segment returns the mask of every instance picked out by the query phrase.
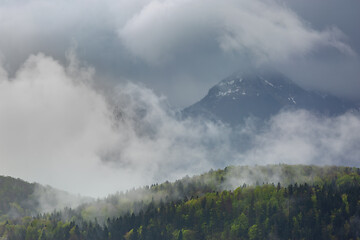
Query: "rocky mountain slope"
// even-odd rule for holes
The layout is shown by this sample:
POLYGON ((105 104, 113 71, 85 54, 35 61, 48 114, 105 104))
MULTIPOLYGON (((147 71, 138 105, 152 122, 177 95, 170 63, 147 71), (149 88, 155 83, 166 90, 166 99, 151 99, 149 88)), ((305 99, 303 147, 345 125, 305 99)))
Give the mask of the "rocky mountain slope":
POLYGON ((252 117, 261 120, 265 120, 274 115, 283 109, 304 109, 330 116, 338 115, 352 109, 356 109, 356 105, 347 101, 328 94, 310 91, 304 89, 299 86, 281 73, 271 70, 257 70, 244 73, 237 72, 219 82, 218 84, 211 88, 206 96, 198 102, 184 109, 183 113, 185 117, 203 117, 214 120, 219 120, 232 125, 236 125, 242 122, 247 118, 252 117))

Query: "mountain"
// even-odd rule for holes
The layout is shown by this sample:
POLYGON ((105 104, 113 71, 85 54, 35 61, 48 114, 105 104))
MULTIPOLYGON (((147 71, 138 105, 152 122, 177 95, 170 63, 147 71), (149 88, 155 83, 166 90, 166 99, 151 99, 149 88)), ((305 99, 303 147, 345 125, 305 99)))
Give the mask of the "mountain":
POLYGON ((19 215, 27 214, 28 215, 34 212, 35 210, 33 206, 27 204, 36 187, 36 183, 29 183, 22 180, 9 177, 0 176, 0 216, 6 214, 13 215, 23 213, 19 215))
POLYGON ((305 90, 280 73, 273 70, 256 70, 243 73, 239 72, 235 73, 219 82, 218 84, 211 88, 206 96, 198 102, 188 107, 183 110, 183 116, 188 117, 202 117, 216 121, 220 120, 231 125, 236 125, 244 121, 246 118, 253 117, 260 120, 266 120, 283 109, 293 109, 291 110, 303 109, 322 114, 332 116, 341 114, 351 109, 356 109, 356 105, 344 100, 331 95, 322 93, 305 90))

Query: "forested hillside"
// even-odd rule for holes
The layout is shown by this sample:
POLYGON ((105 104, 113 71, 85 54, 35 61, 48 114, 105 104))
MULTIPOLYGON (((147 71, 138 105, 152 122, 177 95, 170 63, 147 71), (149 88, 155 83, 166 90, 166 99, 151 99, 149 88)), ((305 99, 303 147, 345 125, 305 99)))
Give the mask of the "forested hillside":
POLYGON ((207 193, 215 192, 220 192, 224 190, 234 190, 241 186, 254 186, 269 183, 279 183, 283 186, 296 183, 321 184, 330 181, 338 176, 346 173, 350 169, 345 167, 323 166, 289 165, 281 164, 279 165, 255 166, 231 166, 216 171, 212 170, 206 173, 196 176, 191 177, 187 176, 174 182, 165 182, 161 184, 155 184, 141 188, 115 194, 111 195, 104 199, 84 205, 79 208, 82 217, 87 220, 92 220, 96 218, 99 222, 103 222, 109 217, 115 217, 126 214, 128 212, 137 214, 153 200, 156 202, 164 201, 163 202, 175 201, 200 197, 207 193))
POLYGON ((22 180, 9 177, 0 176, 0 216, 6 215, 30 215, 34 210, 33 205, 29 202, 33 193, 35 189, 36 185, 35 183, 29 183, 22 180))
POLYGON ((27 217, 4 221, 0 225, 0 236, 6 239, 154 239, 301 239, 360 239, 360 168, 274 165, 258 167, 229 167, 223 170, 213 171, 193 178, 187 177, 172 183, 165 183, 111 196, 94 204, 88 204, 74 210, 66 209, 62 211, 39 215, 35 218, 27 217), (104 221, 90 218, 89 211, 97 208, 98 213, 102 212, 102 217, 108 216, 104 221), (239 185, 235 190, 230 190, 236 182, 236 175, 239 185), (239 184, 246 179, 253 184, 239 184), (278 182, 266 181, 277 178, 278 182))
POLYGON ((16 219, 27 216, 34 216, 38 214, 55 210, 55 209, 60 210, 67 206, 70 207, 76 207, 83 203, 91 201, 92 199, 73 195, 63 191, 47 186, 43 186, 36 183, 29 183, 20 179, 9 177, 0 176, 0 221, 5 221, 11 219, 16 219))

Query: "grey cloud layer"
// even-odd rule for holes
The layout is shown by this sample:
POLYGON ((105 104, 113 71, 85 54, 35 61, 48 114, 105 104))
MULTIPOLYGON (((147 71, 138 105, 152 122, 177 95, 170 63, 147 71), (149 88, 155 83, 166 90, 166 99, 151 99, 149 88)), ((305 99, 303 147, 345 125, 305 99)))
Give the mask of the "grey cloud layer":
MULTIPOLYGON (((163 1, 147 0, 121 1, 107 0, 103 1, 95 0, 57 1, 25 0, 0 2, 0 55, 10 75, 32 54, 43 52, 65 62, 64 53, 73 43, 77 44, 79 58, 95 67, 99 76, 97 85, 104 85, 121 82, 126 79, 142 82, 157 92, 165 93, 173 105, 184 107, 199 99, 212 84, 239 68, 245 68, 250 64, 260 64, 266 62, 276 62, 277 67, 288 72, 297 82, 313 88, 325 90, 348 97, 357 98, 357 90, 359 86, 359 62, 354 49, 359 49, 357 39, 349 23, 334 17, 334 23, 329 16, 302 14, 301 4, 290 1, 242 1, 229 0, 225 1, 185 0, 163 1), (339 77, 326 70, 317 70, 324 65, 337 72, 347 72, 341 80, 344 89, 339 86, 339 77), (311 20, 316 21, 327 20, 322 24, 307 22, 299 16, 299 13, 311 20), (318 55, 332 53, 328 60, 319 60, 318 55), (350 36, 346 36, 342 33, 343 27, 350 36), (315 73, 302 77, 303 72, 315 73), (343 65, 341 59, 345 59, 349 64, 343 65), (187 92, 186 97, 177 89, 187 92), (310 67, 303 62, 311 62, 310 67), (337 20, 341 28, 337 28, 337 20)), ((326 4, 317 2, 316 7, 318 12, 330 8, 326 4)), ((347 9, 356 8, 356 2, 342 3, 347 9)), ((345 19, 351 18, 351 14, 343 13, 345 19)), ((332 9, 336 9, 336 4, 331 3, 332 9)))

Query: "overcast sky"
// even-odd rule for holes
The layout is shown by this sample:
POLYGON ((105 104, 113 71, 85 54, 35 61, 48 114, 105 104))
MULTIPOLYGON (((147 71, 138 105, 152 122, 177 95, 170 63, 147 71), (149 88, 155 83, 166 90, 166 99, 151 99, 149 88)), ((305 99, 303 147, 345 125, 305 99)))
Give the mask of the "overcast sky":
POLYGON ((79 59, 94 67, 98 77, 95 81, 100 86, 107 86, 126 81, 142 82, 148 87, 167 97, 171 105, 180 108, 193 103, 205 95, 211 86, 236 70, 245 69, 250 65, 260 66, 264 64, 271 64, 305 87, 329 91, 337 95, 359 100, 360 77, 360 66, 359 57, 360 47, 359 14, 360 2, 356 0, 340 1, 307 0, 303 1, 289 0, 268 1, 228 0, 224 1, 210 0, 118 0, 78 0, 74 1, 46 0, 1 0, 0 5, 0 58, 10 75, 32 54, 43 53, 63 62, 67 50, 75 47, 79 59))
POLYGON ((173 108, 183 108, 201 99, 212 85, 236 71, 252 67, 271 66, 286 74, 303 87, 330 92, 336 95, 360 101, 360 30, 360 0, 335 1, 309 0, 137 0, 0 0, 0 175, 7 175, 54 186, 71 192, 94 196, 103 196, 116 191, 199 173, 231 164, 277 163, 330 164, 357 166, 360 147, 360 116, 354 113, 328 118, 314 115, 305 111, 285 112, 273 117, 261 133, 252 128, 251 122, 234 133, 226 125, 187 120, 179 121, 173 108), (244 135, 253 141, 253 149, 240 153, 230 134, 244 135))

